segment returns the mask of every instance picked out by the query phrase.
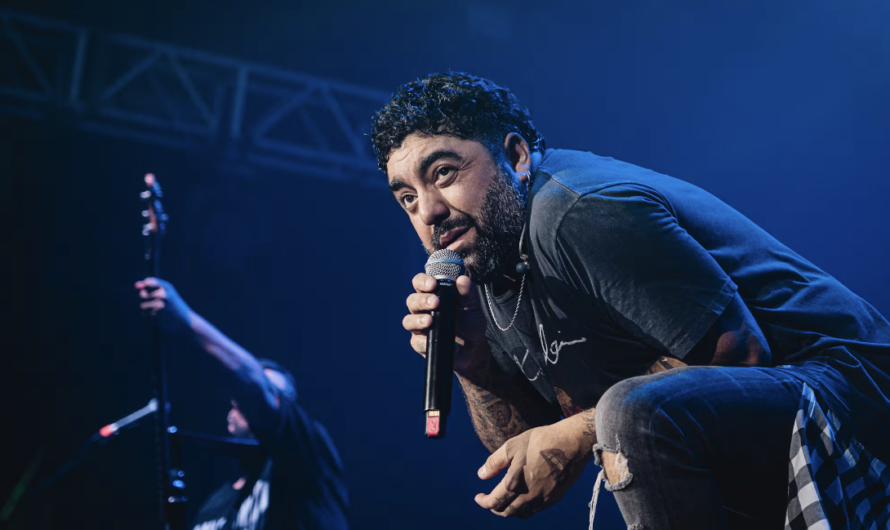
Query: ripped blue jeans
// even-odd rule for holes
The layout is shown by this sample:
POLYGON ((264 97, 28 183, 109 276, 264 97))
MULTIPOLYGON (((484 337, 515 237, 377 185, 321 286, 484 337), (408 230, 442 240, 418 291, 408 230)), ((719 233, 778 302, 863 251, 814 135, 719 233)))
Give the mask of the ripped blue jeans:
POLYGON ((597 404, 595 417, 598 443, 594 446, 595 462, 601 466, 603 451, 618 454, 611 484, 606 480, 606 488, 613 492, 628 528, 634 530, 783 528, 787 503, 789 451, 792 430, 804 383, 783 370, 765 368, 689 367, 621 381, 608 390, 597 404))

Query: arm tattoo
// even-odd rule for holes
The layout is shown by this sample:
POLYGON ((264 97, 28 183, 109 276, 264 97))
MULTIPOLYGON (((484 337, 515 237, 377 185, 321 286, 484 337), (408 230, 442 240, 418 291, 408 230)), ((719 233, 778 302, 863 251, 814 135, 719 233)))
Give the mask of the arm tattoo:
POLYGON ((481 441, 486 448, 493 452, 509 439, 530 428, 555 422, 559 418, 534 388, 523 388, 507 375, 490 356, 471 373, 457 376, 462 386, 474 427, 481 441))
POLYGON ((595 415, 595 409, 591 408, 583 412, 579 415, 584 423, 584 430, 582 431, 582 435, 591 437, 595 439, 596 438, 595 415))
POLYGON ((512 502, 513 498, 506 494, 496 498, 496 507, 493 509, 497 511, 502 510, 509 509, 509 503, 512 502))

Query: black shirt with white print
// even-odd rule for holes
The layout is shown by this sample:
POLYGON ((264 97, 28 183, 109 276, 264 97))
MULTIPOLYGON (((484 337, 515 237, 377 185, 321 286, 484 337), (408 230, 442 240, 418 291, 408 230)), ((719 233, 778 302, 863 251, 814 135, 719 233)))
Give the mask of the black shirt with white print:
MULTIPOLYGON (((783 370, 806 381, 866 446, 890 460, 890 389, 890 325, 871 305, 718 198, 689 183, 616 160, 578 151, 547 150, 534 177, 525 243, 530 263, 515 324, 506 333, 497 329, 489 311, 487 337, 497 362, 511 374, 521 370, 540 393, 567 416, 594 407, 605 391, 616 382, 642 374, 662 355, 683 359, 704 336, 737 293, 762 329, 770 349, 774 369, 783 370)), ((506 328, 516 309, 519 288, 490 299, 499 325, 506 328)))
POLYGON ((206 500, 199 510, 192 525, 193 530, 283 530, 348 529, 347 494, 343 477, 342 464, 335 448, 323 426, 308 416, 298 404, 282 397, 277 412, 277 424, 253 420, 263 416, 244 411, 253 432, 268 457, 261 472, 250 477, 239 490, 233 489, 233 483, 227 481, 206 500))

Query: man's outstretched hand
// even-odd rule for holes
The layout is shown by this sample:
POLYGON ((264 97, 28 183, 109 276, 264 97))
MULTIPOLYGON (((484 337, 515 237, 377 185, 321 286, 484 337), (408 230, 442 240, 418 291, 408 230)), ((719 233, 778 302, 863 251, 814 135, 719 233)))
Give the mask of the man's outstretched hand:
POLYGON ((578 422, 564 420, 555 424, 531 429, 507 441, 489 457, 478 473, 480 478, 487 480, 496 476, 505 468, 508 472, 490 494, 478 494, 475 498, 476 503, 500 516, 526 519, 559 501, 568 489, 578 480, 587 464, 592 458, 592 441, 577 430, 578 422))
POLYGON ((191 309, 178 293, 174 286, 165 280, 149 277, 135 283, 134 287, 138 292, 140 299, 140 308, 145 316, 158 317, 158 322, 165 331, 176 333, 186 333, 191 331, 191 309))

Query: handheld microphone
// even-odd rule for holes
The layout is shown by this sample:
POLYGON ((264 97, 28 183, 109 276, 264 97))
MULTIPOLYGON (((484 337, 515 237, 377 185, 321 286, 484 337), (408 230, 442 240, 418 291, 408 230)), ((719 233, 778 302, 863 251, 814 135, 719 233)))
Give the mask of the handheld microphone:
POLYGON ((455 282, 460 275, 464 274, 464 265, 461 256, 452 250, 444 249, 432 253, 425 266, 426 274, 435 278, 437 282, 435 293, 439 300, 438 309, 431 311, 432 323, 428 331, 425 373, 424 398, 424 410, 426 418, 425 435, 429 438, 437 439, 445 436, 447 418, 450 412, 452 393, 452 384, 455 343, 455 324, 458 294, 455 282))

